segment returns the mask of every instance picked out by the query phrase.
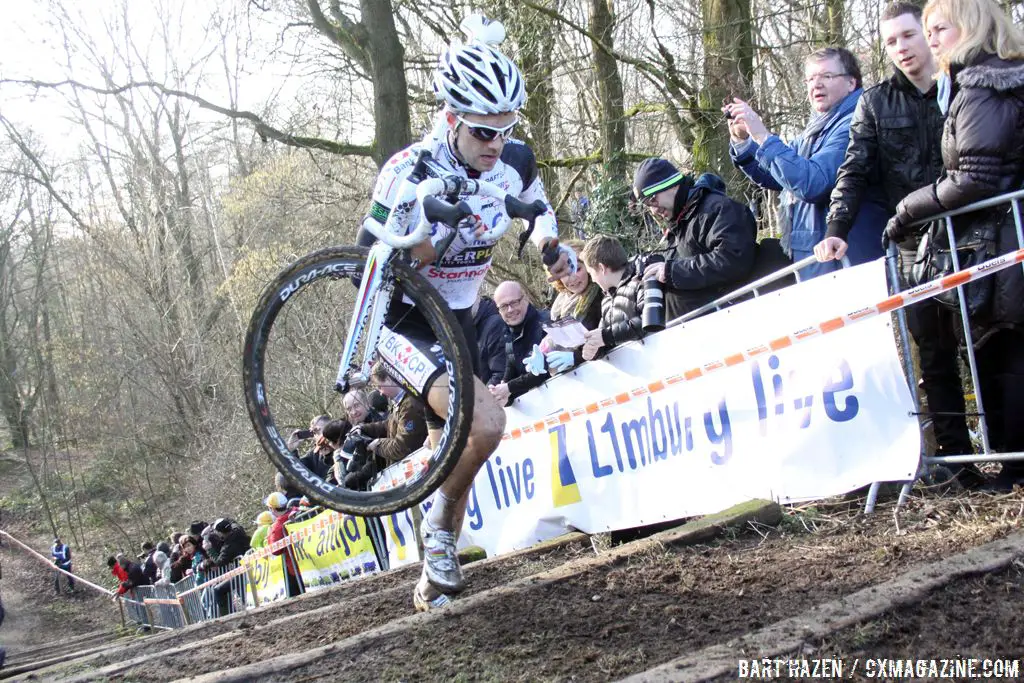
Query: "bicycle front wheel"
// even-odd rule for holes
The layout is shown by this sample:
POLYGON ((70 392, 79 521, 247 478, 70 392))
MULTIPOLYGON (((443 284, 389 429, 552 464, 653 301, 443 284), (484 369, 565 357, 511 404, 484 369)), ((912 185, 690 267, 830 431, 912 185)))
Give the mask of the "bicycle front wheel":
MULTIPOLYGON (((297 452, 290 450, 285 442, 293 430, 305 428, 311 419, 325 412, 336 418, 344 416, 340 397, 334 390, 339 353, 345 342, 348 321, 356 308, 357 289, 351 279, 362 275, 369 250, 348 246, 327 248, 307 255, 284 269, 262 292, 251 319, 243 349, 243 382, 248 413, 260 442, 273 464, 313 502, 335 510, 359 516, 380 516, 411 507, 428 497, 450 474, 467 442, 472 415, 474 382, 470 352, 459 322, 435 288, 413 267, 396 258, 384 264, 383 281, 394 283, 395 301, 411 302, 421 329, 428 330, 444 359, 444 372, 433 384, 448 391, 447 409, 439 441, 412 476, 384 491, 351 490, 327 481, 302 463, 297 452)), ((374 359, 378 351, 365 343, 370 330, 364 330, 353 361, 359 366, 374 359)))

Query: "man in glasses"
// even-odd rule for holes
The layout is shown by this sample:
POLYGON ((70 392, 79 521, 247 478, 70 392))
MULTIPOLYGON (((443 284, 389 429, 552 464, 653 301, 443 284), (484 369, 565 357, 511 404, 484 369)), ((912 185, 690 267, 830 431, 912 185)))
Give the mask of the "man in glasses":
MULTIPOLYGON (((543 200, 549 209, 537 219, 531 241, 555 261, 549 272, 552 280, 566 276, 575 270, 575 253, 558 245, 556 219, 547 199, 532 149, 511 137, 526 99, 525 83, 518 67, 495 47, 506 37, 502 24, 474 15, 461 22, 466 41, 454 41, 440 57, 433 83, 435 94, 442 105, 433 139, 428 143, 435 160, 449 173, 493 183, 524 202, 543 200)), ((443 606, 466 586, 456 552, 456 538, 464 517, 468 494, 476 474, 498 446, 505 428, 505 413, 479 378, 475 378, 473 416, 468 443, 452 473, 438 490, 420 528, 425 552, 424 572, 414 592, 414 606, 422 611, 443 606)), ((431 238, 413 248, 413 256, 424 264, 423 273, 442 295, 460 323, 473 358, 475 374, 480 374, 472 307, 489 268, 497 241, 478 239, 482 228, 490 228, 507 219, 503 203, 484 196, 463 197, 476 215, 475 229, 460 230, 437 266, 433 246, 452 233, 449 227, 435 224, 431 238)), ((415 357, 401 362, 382 346, 378 350, 389 374, 409 393, 422 399, 431 410, 427 423, 434 442, 444 424, 436 415, 446 415, 448 396, 445 362, 432 331, 415 309, 403 313, 395 330, 389 331, 402 347, 411 349, 415 357)), ((396 154, 383 166, 377 180, 369 214, 363 221, 385 223, 404 179, 411 171, 420 148, 419 144, 396 154)), ((419 207, 413 207, 410 226, 419 220, 419 207)), ((372 243, 372 237, 361 237, 360 244, 372 243)))
MULTIPOLYGON (((723 107, 730 134, 730 155, 735 166, 760 187, 780 192, 779 217, 782 249, 794 262, 813 255, 814 246, 824 238, 829 198, 846 151, 853 112, 863 90, 859 63, 853 54, 843 48, 823 48, 811 53, 804 62, 804 79, 808 100, 814 114, 802 133, 787 144, 779 136, 769 132, 760 117, 749 104, 737 98, 723 107)), ((865 201, 860 207, 850 233, 850 260, 857 265, 882 256, 879 235, 887 217, 879 202, 865 201)), ((801 270, 801 277, 806 278, 823 274, 838 268, 839 262, 813 263, 801 270)))
POLYGON ((643 280, 656 279, 664 284, 664 300, 667 320, 674 319, 742 285, 750 276, 755 262, 756 242, 756 224, 748 208, 726 196, 724 182, 717 176, 707 173, 696 179, 690 174, 682 172, 664 158, 648 158, 639 165, 634 176, 633 190, 636 200, 644 205, 662 225, 668 247, 661 252, 666 260, 646 266, 643 280))
POLYGON ((537 309, 531 304, 525 290, 520 283, 513 281, 504 281, 495 289, 494 300, 498 308, 500 317, 505 324, 501 341, 501 352, 505 360, 505 368, 502 380, 499 384, 488 387, 498 404, 504 406, 511 400, 543 382, 543 378, 538 378, 527 371, 523 363, 532 350, 547 335, 542 326, 549 322, 548 312, 537 309))

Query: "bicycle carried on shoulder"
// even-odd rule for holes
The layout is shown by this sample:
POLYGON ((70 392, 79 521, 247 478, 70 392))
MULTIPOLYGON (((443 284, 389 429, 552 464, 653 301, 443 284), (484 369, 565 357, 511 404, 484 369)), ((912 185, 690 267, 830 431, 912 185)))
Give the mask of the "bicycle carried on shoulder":
POLYGON ((435 247, 438 255, 432 265, 438 268, 445 253, 460 233, 473 230, 472 210, 460 197, 481 194, 504 202, 506 219, 471 239, 496 241, 508 228, 513 217, 529 222, 519 242, 522 249, 537 217, 549 209, 542 200, 527 205, 494 184, 454 175, 437 165, 425 144, 410 175, 404 180, 394 207, 383 225, 366 225, 377 239, 372 247, 334 246, 311 253, 284 268, 262 292, 251 318, 243 349, 243 380, 247 409, 258 438, 274 465, 315 503, 357 516, 380 516, 411 507, 428 497, 449 476, 466 444, 473 415, 474 389, 473 365, 465 336, 449 305, 417 268, 422 265, 411 260, 407 249, 431 237, 432 225, 443 224, 453 229, 435 247), (288 448, 282 425, 304 425, 318 406, 326 403, 325 390, 343 393, 368 378, 389 311, 419 311, 444 357, 444 369, 434 385, 443 384, 448 392, 447 411, 437 444, 433 446, 425 467, 394 488, 380 491, 355 491, 326 481, 302 465, 297 454, 288 448), (406 230, 417 204, 421 207, 419 223, 410 233, 406 230), (344 339, 339 338, 337 322, 347 316, 351 315, 344 339), (337 348, 342 349, 333 382, 324 372, 333 370, 337 348))

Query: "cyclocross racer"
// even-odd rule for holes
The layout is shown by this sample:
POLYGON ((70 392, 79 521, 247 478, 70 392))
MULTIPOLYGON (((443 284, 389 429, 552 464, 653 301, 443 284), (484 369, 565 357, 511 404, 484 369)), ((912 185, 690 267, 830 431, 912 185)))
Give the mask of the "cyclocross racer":
MULTIPOLYGON (((528 146, 509 137, 519 120, 518 111, 526 102, 525 81, 517 66, 495 47, 505 36, 503 25, 474 15, 461 23, 468 39, 465 43, 455 42, 440 57, 433 84, 437 99, 443 103, 441 134, 431 150, 436 162, 448 173, 490 182, 527 203, 542 198, 549 210, 536 220, 532 241, 541 252, 558 248, 557 259, 548 269, 552 280, 571 273, 576 266, 573 252, 552 242, 557 235, 555 216, 546 197, 533 152, 528 146)), ((414 589, 414 605, 420 612, 450 604, 449 595, 460 592, 466 586, 456 551, 456 540, 464 517, 468 494, 477 473, 498 446, 505 428, 505 412, 479 379, 474 378, 473 418, 468 441, 456 467, 437 492, 420 528, 425 556, 422 576, 414 589)), ((434 224, 430 239, 411 249, 413 257, 426 264, 424 274, 447 301, 460 323, 476 366, 479 362, 471 309, 490 264, 496 240, 478 240, 475 236, 507 219, 502 201, 471 194, 462 198, 473 209, 475 226, 460 231, 436 267, 434 246, 452 231, 447 225, 434 224)), ((430 329, 411 306, 393 302, 377 349, 381 360, 405 387, 424 399, 434 414, 429 421, 434 438, 443 424, 435 416, 448 413, 448 393, 444 359, 430 329)), ((386 223, 400 186, 412 169, 422 142, 395 154, 381 169, 376 183, 370 212, 364 221, 386 223)), ((417 206, 408 225, 415 226, 420 216, 417 206)), ((359 243, 366 244, 368 233, 363 229, 359 243)))

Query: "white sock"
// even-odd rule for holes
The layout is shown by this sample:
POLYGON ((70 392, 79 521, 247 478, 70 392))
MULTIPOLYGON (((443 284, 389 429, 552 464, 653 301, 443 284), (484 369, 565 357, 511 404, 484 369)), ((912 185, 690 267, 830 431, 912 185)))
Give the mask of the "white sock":
POLYGON ((452 531, 454 526, 456 508, 455 501, 447 497, 442 491, 438 490, 436 494, 431 508, 428 514, 428 523, 435 528, 450 531, 452 531))

